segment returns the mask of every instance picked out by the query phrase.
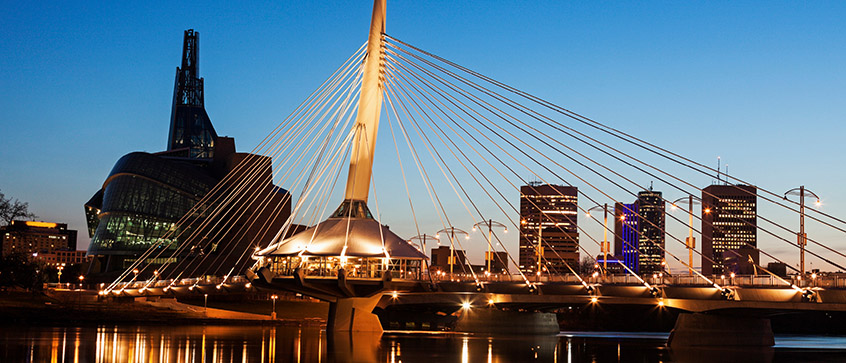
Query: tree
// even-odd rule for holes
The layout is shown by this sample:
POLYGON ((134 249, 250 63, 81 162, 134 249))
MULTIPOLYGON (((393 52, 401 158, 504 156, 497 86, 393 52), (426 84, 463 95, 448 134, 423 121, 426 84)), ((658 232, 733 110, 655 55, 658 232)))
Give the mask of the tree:
POLYGON ((578 271, 583 274, 585 274, 592 273, 595 269, 595 264, 593 260, 588 257, 583 257, 580 262, 578 267, 578 271))
POLYGON ((13 253, 0 258, 0 289, 17 288, 21 288, 29 290, 34 289, 40 289, 45 277, 45 271, 36 263, 30 260, 27 255, 19 253, 13 253))
POLYGON ((31 219, 36 218, 36 215, 28 211, 28 203, 24 202, 23 203, 16 199, 13 202, 12 198, 6 198, 4 194, 0 190, 0 221, 6 225, 11 225, 12 221, 18 219, 31 219))

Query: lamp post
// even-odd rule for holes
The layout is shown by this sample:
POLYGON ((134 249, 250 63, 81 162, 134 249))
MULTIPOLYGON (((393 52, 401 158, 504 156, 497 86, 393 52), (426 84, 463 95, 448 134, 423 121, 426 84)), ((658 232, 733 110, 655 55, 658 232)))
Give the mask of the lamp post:
POLYGON ((486 271, 490 273, 491 269, 492 251, 492 227, 495 226, 504 228, 504 233, 508 232, 507 226, 499 222, 493 221, 490 218, 489 220, 475 223, 473 226, 473 231, 476 231, 478 226, 482 225, 487 226, 488 232, 487 238, 488 250, 486 256, 486 271))
POLYGON ((62 272, 65 267, 66 264, 65 263, 61 263, 57 268, 58 272, 58 282, 59 288, 61 285, 61 280, 62 272))
POLYGON ((807 235, 805 232, 804 220, 805 212, 805 206, 804 201, 806 193, 807 194, 817 199, 815 203, 818 207, 821 204, 820 199, 815 193, 807 189, 803 186, 789 190, 783 194, 785 201, 789 195, 798 195, 800 207, 799 211, 800 215, 800 230, 797 236, 797 242, 800 248, 800 274, 804 279, 805 271, 805 247, 807 243, 807 235))
POLYGON ((271 294, 272 306, 272 310, 271 319, 275 320, 276 318, 276 316, 275 303, 278 298, 278 295, 274 294, 272 296, 271 294))
POLYGON ((82 289, 84 278, 85 278, 84 275, 79 275, 78 280, 79 278, 79 288, 82 289))
POLYGON ((431 238, 437 241, 437 237, 432 235, 424 234, 420 235, 418 235, 410 238, 409 240, 417 240, 421 242, 419 245, 421 246, 422 250, 425 254, 426 242, 429 238, 431 238))
POLYGON ((447 233, 450 237, 450 256, 448 262, 450 270, 450 279, 453 275, 453 267, 455 263, 455 252, 454 245, 455 233, 457 232, 465 235, 465 239, 469 239, 469 233, 460 229, 454 227, 450 227, 441 230, 436 233, 436 235, 443 233, 447 233))
POLYGON ((686 239, 686 246, 689 252, 689 262, 688 266, 689 270, 689 275, 693 277, 693 250, 696 248, 695 237, 693 237, 693 206, 697 204, 701 204, 701 199, 698 198, 692 195, 688 195, 688 197, 682 197, 672 202, 671 207, 674 211, 679 204, 687 203, 688 207, 689 221, 688 225, 689 229, 689 235, 686 239))
POLYGON ((590 212, 594 210, 601 209, 604 211, 604 219, 603 223, 604 227, 603 232, 604 233, 603 240, 601 248, 603 255, 603 266, 602 273, 604 278, 606 276, 607 268, 607 258, 609 250, 610 245, 608 241, 607 233, 608 229, 607 223, 608 219, 608 205, 606 202, 603 206, 597 205, 587 210, 585 214, 589 217, 592 217, 590 212))

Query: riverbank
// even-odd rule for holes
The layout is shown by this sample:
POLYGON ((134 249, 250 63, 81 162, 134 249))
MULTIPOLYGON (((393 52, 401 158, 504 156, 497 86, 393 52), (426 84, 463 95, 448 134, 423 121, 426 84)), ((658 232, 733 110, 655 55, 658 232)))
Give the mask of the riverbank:
POLYGON ((276 302, 277 319, 271 319, 271 304, 249 301, 212 301, 207 303, 202 300, 178 301, 174 298, 128 299, 101 300, 97 298, 96 292, 80 291, 47 291, 41 292, 7 291, 0 293, 0 320, 6 324, 19 325, 87 325, 110 324, 189 324, 234 325, 250 324, 296 326, 320 326, 325 325, 328 304, 308 301, 292 301, 280 300, 276 302))

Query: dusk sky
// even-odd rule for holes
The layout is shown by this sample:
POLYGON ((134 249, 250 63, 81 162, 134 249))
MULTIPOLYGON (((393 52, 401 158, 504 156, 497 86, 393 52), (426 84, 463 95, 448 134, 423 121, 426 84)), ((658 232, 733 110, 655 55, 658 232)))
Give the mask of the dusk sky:
MULTIPOLYGON (((846 202, 843 139, 846 134, 846 22, 846 2, 713 2, 388 1, 387 34, 590 117, 712 166, 719 155, 734 175, 779 193, 803 184, 822 197, 824 212, 846 218, 846 202)), ((0 126, 0 190, 8 196, 27 202, 41 220, 67 223, 80 234, 80 250, 88 245, 83 205, 100 187, 111 168, 120 156, 133 151, 158 152, 166 148, 175 70, 180 60, 183 31, 191 28, 200 33, 200 75, 205 78, 205 107, 219 135, 234 137, 239 151, 249 151, 366 40, 372 1, 238 2, 112 2, 102 5, 71 2, 6 2, 0 20, 0 126)), ((846 250, 845 234, 810 227, 807 234, 846 250)), ((773 252, 795 263, 797 255, 780 244, 773 252)), ((691 182, 704 186, 711 182, 706 177, 691 182)))

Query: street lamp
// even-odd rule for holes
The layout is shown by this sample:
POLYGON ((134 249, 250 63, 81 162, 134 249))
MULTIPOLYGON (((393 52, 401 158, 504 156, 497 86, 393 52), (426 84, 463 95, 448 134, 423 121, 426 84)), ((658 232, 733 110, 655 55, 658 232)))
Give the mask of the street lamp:
POLYGON ((493 259, 492 252, 492 240, 491 242, 492 234, 492 227, 495 226, 504 228, 504 233, 508 232, 507 226, 499 222, 493 221, 490 219, 486 221, 478 222, 473 225, 473 231, 476 231, 478 226, 483 225, 487 226, 488 231, 487 240, 488 246, 488 250, 486 256, 486 271, 489 272, 491 271, 491 260, 493 259))
POLYGON ((275 303, 278 298, 278 295, 274 294, 272 296, 271 294, 272 306, 272 310, 271 319, 275 320, 276 318, 276 316, 275 303))
POLYGON ((78 280, 79 278, 79 286, 81 290, 82 288, 83 282, 85 277, 83 276, 85 275, 79 275, 78 280))
POLYGON ((62 272, 65 267, 66 264, 64 263, 60 263, 62 264, 57 267, 58 273, 58 284, 60 287, 61 283, 61 278, 62 272))
POLYGON ((799 195, 800 213, 800 230, 797 236, 797 241, 800 248, 800 276, 805 276, 805 260, 804 256, 805 252, 805 247, 807 243, 807 235, 804 230, 804 217, 805 213, 804 211, 805 207, 804 203, 805 195, 808 194, 816 198, 815 203, 818 207, 821 203, 820 198, 813 192, 807 189, 803 186, 789 190, 784 193, 784 199, 787 200, 788 195, 799 195))
POLYGON ((602 209, 604 212, 604 223, 603 221, 604 229, 603 228, 604 235, 603 240, 601 248, 603 255, 603 267, 602 272, 604 277, 606 275, 607 267, 607 259, 610 245, 609 244, 607 235, 608 229, 607 223, 608 219, 608 205, 606 202, 603 206, 597 205, 587 210, 585 214, 589 217, 593 217, 589 214, 593 210, 602 209))
MULTIPOLYGON (((689 226, 689 235, 686 239, 686 246, 689 252, 689 262, 688 266, 689 270, 689 275, 693 277, 693 251, 696 247, 695 238, 693 235, 693 206, 697 204, 701 204, 701 199, 698 198, 692 195, 688 195, 688 197, 682 197, 672 202, 671 209, 675 210, 679 204, 687 203, 688 207, 689 221, 688 228, 689 226)), ((705 209, 705 213, 710 213, 710 209, 705 209)))
POLYGON ((422 251, 420 251, 425 253, 426 244, 426 241, 430 238, 435 239, 433 240, 437 241, 437 236, 428 235, 426 234, 421 234, 423 235, 418 235, 410 238, 409 240, 416 240, 421 241, 419 245, 422 249, 422 251))
POLYGON ((439 235, 442 233, 447 233, 450 237, 450 256, 448 262, 450 269, 450 279, 453 275, 453 267, 455 263, 455 251, 454 247, 455 233, 460 233, 465 235, 465 239, 469 239, 469 233, 460 229, 454 227, 450 227, 438 231, 435 235, 439 235))

